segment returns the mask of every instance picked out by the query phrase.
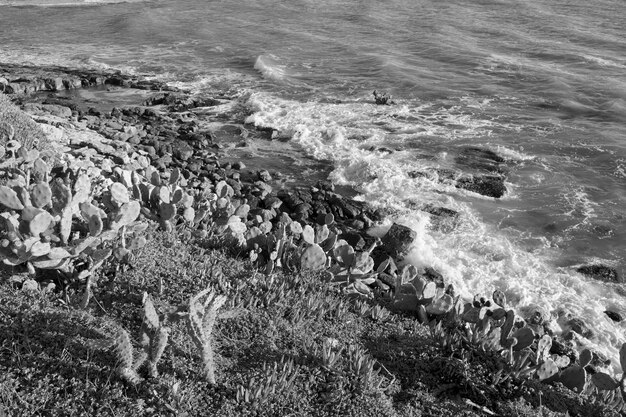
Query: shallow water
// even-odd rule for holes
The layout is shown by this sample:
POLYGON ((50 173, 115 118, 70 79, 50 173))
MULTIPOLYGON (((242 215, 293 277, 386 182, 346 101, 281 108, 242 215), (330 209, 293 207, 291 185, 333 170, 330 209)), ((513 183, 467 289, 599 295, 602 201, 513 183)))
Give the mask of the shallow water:
POLYGON ((611 322, 602 312, 608 306, 626 314, 626 301, 615 285, 597 283, 574 272, 576 265, 597 261, 614 266, 623 277, 626 272, 626 53, 626 14, 621 0, 567 1, 401 1, 261 0, 110 2, 35 0, 0 0, 0 61, 115 68, 157 77, 192 88, 200 94, 219 90, 234 94, 248 111, 247 123, 280 130, 303 159, 313 157, 328 165, 333 182, 355 187, 366 201, 399 210, 401 220, 421 231, 410 260, 419 266, 434 266, 467 295, 500 288, 520 307, 532 303, 569 308, 597 330, 598 336, 587 344, 614 357, 618 343, 625 340, 624 325, 611 322), (410 178, 409 171, 459 167, 455 159, 467 146, 491 149, 507 160, 509 194, 499 200, 482 197, 426 177, 410 178), (430 230, 428 214, 415 209, 429 202, 461 211, 463 221, 457 230, 447 234, 430 230), (371 93, 375 89, 392 93, 396 105, 374 106, 371 93), (383 146, 393 153, 376 151, 383 146))

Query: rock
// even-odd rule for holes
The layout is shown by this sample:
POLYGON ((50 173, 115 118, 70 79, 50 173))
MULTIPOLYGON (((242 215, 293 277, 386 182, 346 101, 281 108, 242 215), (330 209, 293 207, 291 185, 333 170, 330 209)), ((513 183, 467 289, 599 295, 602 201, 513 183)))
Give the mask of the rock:
POLYGON ((232 168, 236 170, 242 170, 246 168, 246 165, 241 161, 237 161, 232 164, 232 168))
POLYGON ((406 226, 394 223, 389 230, 383 237, 382 240, 383 246, 388 254, 395 258, 403 258, 406 254, 411 245, 417 236, 417 232, 406 226))
POLYGON ((608 282, 620 283, 625 282, 619 276, 616 269, 605 265, 599 264, 583 265, 575 270, 582 274, 601 281, 608 282))
POLYGON ((475 147, 469 147, 462 150, 460 154, 455 158, 455 162, 459 165, 480 171, 484 171, 490 173, 495 173, 504 174, 506 170, 504 164, 505 160, 500 156, 491 150, 475 147))
POLYGON ((269 182, 273 179, 272 178, 270 174, 267 170, 262 170, 257 172, 257 175, 260 180, 264 182, 269 182))
POLYGON ((619 313, 614 311, 608 310, 604 311, 604 312, 609 318, 615 322, 621 322, 623 319, 622 315, 619 313))
POLYGON ((68 118, 72 116, 72 110, 68 107, 52 104, 44 104, 28 103, 23 106, 24 111, 30 114, 35 115, 42 115, 51 114, 51 115, 63 118, 68 118))
POLYGON ((572 344, 563 340, 559 340, 554 337, 552 343, 550 350, 550 354, 554 354, 568 357, 572 363, 576 362, 578 355, 572 344))
POLYGON ((505 177, 494 175, 474 175, 476 176, 464 177, 457 180, 456 187, 462 189, 480 194, 486 196, 496 198, 500 198, 505 194, 507 190, 504 183, 505 177))
POLYGON ((173 156, 183 161, 187 160, 193 156, 194 152, 193 148, 188 144, 184 142, 180 141, 172 145, 172 152, 173 156))
POLYGON ((460 216, 460 213, 454 210, 443 207, 435 206, 429 204, 423 207, 422 206, 422 210, 432 215, 431 220, 432 229, 448 233, 455 229, 458 224, 460 216))
POLYGON ((426 280, 431 281, 436 283, 438 287, 442 287, 443 288, 445 286, 444 279, 443 275, 434 269, 430 267, 426 267, 424 272, 422 275, 426 280))
POLYGON ((363 237, 360 233, 349 231, 351 232, 342 233, 338 238, 344 240, 357 251, 363 250, 366 243, 363 237))

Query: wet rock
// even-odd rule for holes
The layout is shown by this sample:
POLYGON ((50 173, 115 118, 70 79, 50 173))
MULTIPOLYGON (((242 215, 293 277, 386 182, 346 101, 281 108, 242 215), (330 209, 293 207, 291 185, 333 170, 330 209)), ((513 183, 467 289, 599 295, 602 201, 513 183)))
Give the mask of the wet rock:
POLYGON ((437 286, 442 288, 445 286, 444 279, 443 275, 436 270, 430 267, 426 267, 424 272, 422 275, 426 280, 434 282, 438 285, 437 286))
POLYGON ((506 169, 504 165, 505 160, 500 156, 491 150, 477 147, 469 147, 462 150, 459 155, 455 159, 455 161, 458 165, 480 171, 484 171, 490 173, 497 173, 501 174, 505 173, 506 169))
POLYGON ((556 338, 553 338, 552 345, 550 349, 550 354, 554 354, 562 356, 567 356, 573 364, 577 360, 578 356, 577 352, 574 347, 573 344, 564 340, 560 340, 556 338))
POLYGON ((582 274, 601 281, 618 283, 625 282, 619 276, 616 269, 605 265, 599 264, 594 264, 590 265, 585 265, 580 267, 575 270, 582 274))
POLYGON ((460 213, 454 210, 448 208, 437 206, 429 205, 422 207, 422 210, 432 215, 431 220, 432 228, 446 233, 450 232, 456 228, 458 224, 460 216, 460 213))
POLYGON ((382 242, 386 252, 394 258, 403 258, 406 254, 411 245, 417 236, 417 232, 406 226, 394 223, 387 233, 382 237, 382 242))
POLYGON ((609 318, 615 322, 621 322, 623 319, 622 315, 620 313, 610 310, 603 311, 609 318))
POLYGON ((494 175, 477 175, 479 176, 463 177, 457 180, 456 187, 462 189, 480 194, 486 196, 496 198, 501 198, 507 191, 505 184, 504 185, 505 177, 494 175))
POLYGON ((341 234, 338 238, 344 240, 357 251, 363 250, 366 244, 365 240, 361 234, 353 231, 349 231, 341 234))

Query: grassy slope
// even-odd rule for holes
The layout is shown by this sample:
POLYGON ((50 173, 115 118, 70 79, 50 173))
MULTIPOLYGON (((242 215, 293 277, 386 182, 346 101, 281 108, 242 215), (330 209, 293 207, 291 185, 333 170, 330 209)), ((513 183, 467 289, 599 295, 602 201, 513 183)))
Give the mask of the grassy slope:
POLYGON ((500 359, 471 346, 460 344, 452 351, 442 348, 413 317, 392 314, 384 321, 361 315, 362 303, 349 300, 315 274, 274 275, 269 278, 254 271, 250 265, 215 250, 206 250, 161 233, 153 233, 147 247, 139 253, 131 269, 115 275, 115 286, 107 283, 111 275, 101 277, 87 312, 64 306, 58 294, 27 293, 15 289, 5 278, 12 272, 4 270, 0 283, 0 414, 15 415, 98 415, 332 416, 466 416, 485 415, 464 401, 469 399, 502 416, 569 415, 611 415, 581 400, 565 389, 553 388, 533 381, 491 384, 494 372, 503 365, 500 359), (115 372, 116 358, 113 351, 92 350, 85 342, 112 334, 118 325, 129 331, 136 349, 142 314, 142 295, 145 290, 153 296, 158 311, 163 312, 182 303, 208 285, 228 297, 224 316, 218 320, 214 334, 214 347, 217 353, 217 386, 211 386, 200 378, 201 360, 181 321, 172 325, 172 335, 159 366, 160 377, 132 386, 122 381, 115 372), (250 402, 236 399, 239 385, 257 390, 272 372, 275 363, 278 369, 274 374, 294 377, 293 383, 280 386, 261 400, 250 402), (386 368, 367 380, 355 371, 357 348, 370 355, 386 368), (336 363, 329 366, 322 352, 334 340, 336 353, 343 348, 336 363), (558 412, 535 407, 542 401, 558 412), (214 262, 221 274, 210 272, 214 262), (294 370, 282 370, 292 362, 294 370))
POLYGON ((45 148, 46 144, 45 135, 37 123, 34 122, 31 118, 16 107, 9 99, 6 95, 0 93, 0 145, 5 145, 2 142, 3 136, 2 132, 9 131, 8 126, 12 126, 14 135, 13 139, 18 141, 29 150, 35 145, 40 149, 45 148))

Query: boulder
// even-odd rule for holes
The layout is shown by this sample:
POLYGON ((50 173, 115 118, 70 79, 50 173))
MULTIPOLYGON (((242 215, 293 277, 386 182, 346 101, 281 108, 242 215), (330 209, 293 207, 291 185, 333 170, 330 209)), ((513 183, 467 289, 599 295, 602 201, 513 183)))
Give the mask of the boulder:
POLYGON ((589 265, 584 265, 576 269, 576 271, 582 274, 587 276, 601 281, 608 282, 620 283, 625 282, 619 276, 615 268, 600 264, 591 264, 589 265))
POLYGON ((460 213, 457 211, 447 208, 429 204, 421 208, 424 211, 431 214, 431 225, 432 229, 444 232, 450 232, 455 229, 458 224, 460 213))
POLYGON ((495 175, 475 175, 473 176, 458 178, 456 185, 457 188, 463 189, 486 196, 496 198, 501 198, 507 191, 506 187, 504 183, 505 179, 503 176, 495 175))
POLYGON ((382 242, 385 251, 395 259, 401 259, 406 255, 411 245, 417 236, 417 232, 406 226, 394 223, 389 230, 383 237, 382 242))
POLYGON ((462 150, 459 155, 455 158, 455 162, 460 166, 470 168, 474 170, 487 172, 488 173, 495 173, 504 174, 506 170, 504 164, 505 160, 500 156, 491 150, 477 147, 467 147, 462 150))
POLYGON ((430 267, 425 267, 425 271, 422 275, 427 281, 431 281, 436 283, 438 287, 442 287, 441 288, 445 287, 444 279, 443 275, 436 270, 430 267))
POLYGON ((609 318, 615 322, 621 322, 623 319, 622 315, 619 313, 615 311, 609 310, 604 311, 604 312, 609 318))

